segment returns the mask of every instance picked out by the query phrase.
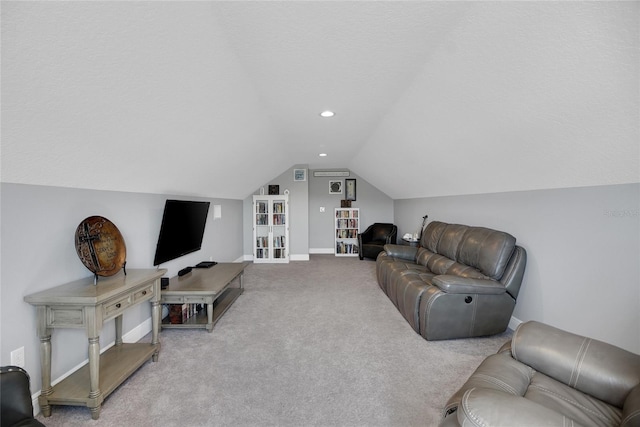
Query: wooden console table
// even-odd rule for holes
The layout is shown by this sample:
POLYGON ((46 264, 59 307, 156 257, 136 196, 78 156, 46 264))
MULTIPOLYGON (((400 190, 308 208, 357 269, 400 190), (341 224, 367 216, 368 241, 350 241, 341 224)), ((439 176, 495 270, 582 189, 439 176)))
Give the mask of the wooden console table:
POLYGON ((102 401, 147 360, 157 361, 160 348, 158 336, 161 312, 160 301, 160 279, 167 271, 163 269, 128 269, 126 276, 122 271, 111 277, 100 277, 96 285, 92 276, 23 297, 25 301, 37 307, 37 318, 38 334, 41 342, 40 351, 42 386, 39 402, 43 415, 48 418, 51 414, 51 405, 63 405, 88 406, 92 419, 99 419, 102 401), (87 331, 89 363, 53 387, 51 385, 51 336, 53 328, 81 328, 87 331), (152 343, 122 343, 122 318, 124 310, 149 300, 152 307, 152 343), (104 322, 115 318, 116 344, 101 355, 99 338, 104 322))
POLYGON ((208 269, 195 269, 191 272, 181 277, 174 277, 170 279, 168 287, 162 291, 161 304, 207 304, 206 314, 201 312, 190 318, 184 323, 177 324, 173 323, 167 318, 162 323, 162 328, 204 328, 211 332, 214 325, 217 321, 243 292, 243 279, 244 269, 251 263, 246 261, 239 263, 219 263, 208 269), (238 277, 240 282, 237 287, 229 286, 238 277))

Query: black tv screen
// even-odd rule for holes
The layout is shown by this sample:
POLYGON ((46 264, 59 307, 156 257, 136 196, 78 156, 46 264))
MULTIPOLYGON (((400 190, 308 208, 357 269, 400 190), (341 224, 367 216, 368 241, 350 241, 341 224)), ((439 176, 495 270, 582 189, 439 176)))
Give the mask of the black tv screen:
POLYGON ((166 200, 162 221, 153 264, 155 266, 201 249, 210 202, 174 200, 166 200))

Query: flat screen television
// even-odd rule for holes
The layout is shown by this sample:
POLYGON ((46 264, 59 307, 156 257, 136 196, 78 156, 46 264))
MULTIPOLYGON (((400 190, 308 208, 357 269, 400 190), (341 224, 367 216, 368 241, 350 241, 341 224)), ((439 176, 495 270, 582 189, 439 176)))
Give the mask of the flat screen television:
POLYGON ((208 212, 210 203, 200 201, 166 200, 165 206, 153 264, 155 266, 201 249, 208 212))

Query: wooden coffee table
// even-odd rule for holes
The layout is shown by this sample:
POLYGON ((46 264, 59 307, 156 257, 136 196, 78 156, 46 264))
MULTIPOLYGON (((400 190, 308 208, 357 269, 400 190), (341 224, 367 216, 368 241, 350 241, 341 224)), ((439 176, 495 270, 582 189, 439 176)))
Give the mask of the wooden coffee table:
POLYGON ((170 279, 169 286, 161 291, 161 304, 206 304, 206 309, 189 318, 183 323, 171 323, 168 316, 162 321, 161 328, 200 328, 207 329, 210 333, 217 321, 243 292, 243 279, 244 269, 251 263, 246 261, 239 263, 219 263, 210 268, 202 269, 194 269, 189 273, 181 277, 176 276, 170 279), (231 286, 234 282, 238 282, 235 286, 231 286))

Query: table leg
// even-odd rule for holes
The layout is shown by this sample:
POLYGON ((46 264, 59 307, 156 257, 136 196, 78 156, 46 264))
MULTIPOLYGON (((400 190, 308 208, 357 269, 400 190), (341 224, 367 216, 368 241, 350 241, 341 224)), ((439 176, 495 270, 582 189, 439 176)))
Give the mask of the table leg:
POLYGON ((94 337, 90 337, 88 340, 89 344, 89 361, 90 383, 90 389, 89 398, 97 398, 101 393, 99 386, 99 376, 100 354, 99 336, 94 337))
POLYGON ((47 417, 51 416, 51 405, 49 405, 47 397, 53 393, 53 389, 51 385, 51 333, 47 336, 41 337, 41 349, 40 353, 41 363, 41 368, 42 390, 39 399, 40 406, 43 416, 47 417))
POLYGON ((37 310, 38 322, 38 333, 40 340, 40 352, 41 374, 42 385, 41 392, 39 399, 40 408, 44 417, 51 417, 51 405, 48 404, 48 398, 46 398, 54 392, 51 383, 51 362, 52 358, 51 347, 51 329, 47 327, 46 316, 46 307, 40 305, 37 310))
MULTIPOLYGON (((88 339, 88 349, 90 385, 90 389, 88 397, 93 401, 87 404, 91 412, 92 419, 97 420, 100 414, 101 405, 103 398, 100 388, 100 348, 99 337, 103 326, 102 319, 102 311, 97 311, 95 307, 85 307, 85 322, 88 339)), ((120 319, 120 341, 121 339, 121 323, 122 319, 120 319)), ((118 322, 116 319, 116 334, 118 327, 118 322)))
POLYGON ((214 311, 213 298, 211 298, 211 302, 207 302, 207 323, 206 328, 209 333, 211 333, 213 329, 213 317, 214 311))
MULTIPOLYGON (((102 393, 99 387, 100 348, 99 341, 99 335, 88 339, 89 344, 88 348, 89 358, 90 388, 88 398, 95 400, 93 401, 101 402, 100 398, 102 393)), ((101 403, 98 403, 94 406, 88 405, 90 410, 92 419, 96 420, 100 417, 101 403)))
POLYGON ((99 405, 95 407, 90 407, 91 418, 94 420, 98 420, 100 416, 101 409, 101 405, 99 405))
POLYGON ((116 336, 115 341, 115 345, 118 346, 123 344, 122 334, 123 328, 123 315, 121 314, 115 318, 115 330, 116 336))
MULTIPOLYGON (((157 362, 159 357, 159 352, 160 348, 159 343, 159 331, 161 319, 161 305, 159 299, 155 299, 151 301, 152 309, 152 340, 151 344, 156 345, 156 349, 152 357, 153 362, 157 362)), ((155 294, 159 295, 159 291, 155 294)))

